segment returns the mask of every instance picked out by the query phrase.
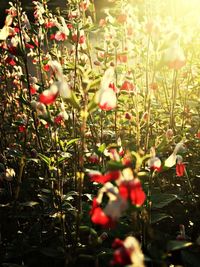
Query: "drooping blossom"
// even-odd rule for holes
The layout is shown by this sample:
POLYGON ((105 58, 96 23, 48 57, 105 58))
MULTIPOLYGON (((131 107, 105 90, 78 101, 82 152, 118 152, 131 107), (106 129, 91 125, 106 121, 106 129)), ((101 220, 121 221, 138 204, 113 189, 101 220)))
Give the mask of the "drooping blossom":
POLYGON ((110 171, 104 174, 100 173, 102 172, 94 171, 90 171, 88 174, 92 182, 96 182, 104 184, 110 181, 114 181, 118 179, 120 176, 120 171, 110 171))
POLYGON ((117 105, 117 98, 116 93, 113 89, 113 83, 115 79, 115 74, 114 69, 115 68, 111 67, 107 69, 104 74, 101 81, 100 88, 95 97, 95 102, 99 105, 100 109, 107 111, 114 109, 117 105))
POLYGON ((62 70, 62 68, 59 62, 55 61, 52 61, 50 65, 57 79, 57 81, 54 81, 50 88, 42 92, 39 97, 39 101, 44 104, 48 105, 54 103, 58 95, 59 95, 64 99, 69 99, 71 96, 71 90, 67 81, 66 80, 62 70))
POLYGON ((18 129, 20 133, 22 133, 26 131, 26 126, 22 124, 22 125, 19 126, 18 129))
POLYGON ((131 168, 125 168, 121 173, 121 175, 119 179, 115 182, 118 184, 119 188, 119 192, 122 198, 126 200, 130 199, 131 203, 136 206, 139 207, 143 204, 146 198, 145 192, 143 190, 142 185, 139 179, 134 177, 133 172, 131 168))
POLYGON ((74 31, 72 34, 72 38, 73 42, 78 43, 84 50, 86 47, 86 38, 84 30, 80 30, 78 31, 74 31))
POLYGON ((164 53, 163 56, 163 60, 167 65, 170 69, 172 69, 177 70, 181 68, 186 64, 186 60, 183 49, 180 46, 177 41, 174 41, 164 53))
POLYGON ((91 154, 88 158, 88 160, 90 163, 97 164, 101 161, 100 160, 99 156, 95 153, 91 154))
POLYGON ((39 90, 39 85, 37 83, 38 81, 36 77, 32 77, 32 75, 29 80, 30 84, 30 91, 32 95, 37 93, 38 88, 39 90))
POLYGON ((9 36, 13 34, 14 32, 13 28, 11 26, 13 22, 13 18, 17 15, 17 11, 15 7, 11 5, 13 4, 10 2, 11 7, 7 10, 7 15, 5 19, 4 25, 2 29, 0 29, 0 40, 1 40, 5 41, 8 37, 9 36))
POLYGON ((67 40, 68 37, 70 32, 69 31, 69 30, 64 18, 61 15, 59 18, 60 22, 61 23, 57 22, 55 24, 58 29, 59 30, 55 33, 54 38, 55 40, 59 41, 63 41, 67 40))
POLYGON ((136 88, 134 84, 126 80, 126 82, 125 80, 120 89, 122 91, 131 92, 135 92, 136 88))
POLYGON ((121 54, 123 53, 117 55, 117 61, 120 63, 127 63, 128 59, 128 58, 127 54, 121 54))
POLYGON ((200 139, 200 130, 199 130, 196 135, 197 138, 200 139))
POLYGON ((117 21, 119 23, 124 24, 127 20, 127 14, 123 13, 122 12, 119 16, 118 14, 117 21))
POLYGON ((175 147, 174 151, 172 153, 165 161, 164 166, 168 168, 170 168, 174 166, 176 164, 177 154, 180 150, 184 148, 184 146, 183 142, 179 142, 175 147))
POLYGON ((178 155, 177 156, 176 170, 176 174, 178 177, 182 177, 185 173, 185 163, 184 165, 182 156, 178 155))
POLYGON ((112 265, 120 265, 130 267, 144 267, 144 256, 141 249, 140 245, 136 238, 135 238, 131 236, 127 236, 124 241, 117 238, 114 241, 112 245, 113 249, 115 249, 113 256, 113 260, 111 262, 112 265))
POLYGON ((43 17, 43 16, 45 12, 45 10, 43 4, 38 1, 33 1, 34 6, 35 4, 34 9, 34 14, 35 22, 39 24, 39 25, 43 25, 45 22, 44 18, 43 17))
POLYGON ((150 170, 160 172, 162 168, 161 165, 162 165, 161 161, 156 155, 155 149, 153 146, 151 149, 151 157, 148 161, 148 165, 150 169, 150 170))
POLYGON ((132 117, 131 113, 127 112, 125 113, 125 117, 127 120, 131 120, 132 118, 132 117))
POLYGON ((99 191, 97 197, 93 199, 93 203, 92 208, 90 212, 92 222, 100 225, 107 228, 115 226, 115 225, 126 209, 127 207, 127 201, 120 196, 118 188, 108 181, 99 191), (101 209, 101 205, 103 198, 104 194, 108 197, 108 201, 105 207, 101 209))

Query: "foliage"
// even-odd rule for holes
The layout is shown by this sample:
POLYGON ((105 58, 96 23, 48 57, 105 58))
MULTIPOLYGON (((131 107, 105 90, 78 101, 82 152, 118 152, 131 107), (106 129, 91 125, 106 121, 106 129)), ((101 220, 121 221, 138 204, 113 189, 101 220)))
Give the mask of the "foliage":
POLYGON ((53 13, 48 7, 47 0, 33 1, 32 8, 34 20, 30 21, 19 0, 11 1, 6 12, 5 26, 0 30, 0 111, 0 148, 0 266, 108 266, 115 264, 119 266, 166 266, 172 265, 198 266, 200 261, 199 256, 200 232, 198 226, 200 221, 199 202, 200 111, 199 106, 200 87, 199 82, 199 24, 197 12, 199 5, 195 0, 188 4, 181 0, 169 1, 119 1, 110 1, 111 9, 105 9, 105 16, 97 21, 95 3, 91 0, 67 0, 67 10, 56 9, 53 13))

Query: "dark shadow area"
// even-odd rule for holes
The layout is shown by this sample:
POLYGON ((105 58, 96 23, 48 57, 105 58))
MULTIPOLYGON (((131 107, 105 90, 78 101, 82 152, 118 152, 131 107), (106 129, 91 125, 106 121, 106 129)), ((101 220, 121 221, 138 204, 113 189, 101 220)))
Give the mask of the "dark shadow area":
MULTIPOLYGON (((114 4, 108 2, 107 0, 94 0, 95 4, 95 7, 97 16, 97 20, 101 18, 103 15, 103 9, 114 4)), ((66 0, 60 0, 54 1, 56 0, 51 0, 48 2, 48 6, 50 10, 54 11, 57 9, 55 8, 60 8, 60 10, 67 10, 67 5, 66 0)), ((5 21, 6 14, 5 10, 10 7, 7 0, 1 0, 0 7, 0 12, 1 16, 0 17, 0 28, 2 28, 4 24, 4 19, 5 21)), ((21 0, 22 4, 23 10, 26 11, 28 16, 31 21, 33 20, 33 6, 34 6, 30 0, 30 2, 26 0, 21 0)))

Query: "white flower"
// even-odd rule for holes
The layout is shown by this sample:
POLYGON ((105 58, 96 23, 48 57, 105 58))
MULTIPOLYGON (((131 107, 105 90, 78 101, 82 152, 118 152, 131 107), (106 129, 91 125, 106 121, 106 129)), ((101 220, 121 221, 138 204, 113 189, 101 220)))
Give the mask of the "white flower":
POLYGON ((180 150, 184 148, 184 144, 181 142, 179 142, 176 146, 174 150, 170 156, 165 160, 165 164, 164 165, 165 167, 170 168, 174 166, 176 164, 177 154, 179 151, 180 150))

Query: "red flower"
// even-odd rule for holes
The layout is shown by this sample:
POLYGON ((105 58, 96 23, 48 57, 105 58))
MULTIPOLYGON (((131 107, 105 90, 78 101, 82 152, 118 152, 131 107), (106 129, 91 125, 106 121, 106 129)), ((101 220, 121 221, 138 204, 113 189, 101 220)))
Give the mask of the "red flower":
POLYGON ((65 33, 61 32, 57 32, 54 37, 55 40, 58 41, 65 41, 67 39, 67 35, 65 33))
POLYGON ((90 163, 97 164, 99 163, 99 159, 98 155, 94 154, 92 154, 88 159, 90 163))
POLYGON ((129 120, 131 120, 132 116, 129 112, 126 112, 125 114, 125 118, 129 120))
POLYGON ((134 84, 128 81, 126 81, 122 84, 121 89, 122 91, 133 92, 134 92, 136 88, 135 89, 135 85, 132 85, 134 84))
POLYGON ((176 166, 176 174, 178 177, 182 177, 184 175, 185 171, 185 165, 181 162, 182 163, 177 163, 176 166))
POLYGON ((12 66, 15 66, 16 64, 16 62, 12 56, 8 56, 5 61, 7 63, 12 66))
POLYGON ((24 131, 25 133, 26 129, 25 125, 20 125, 18 128, 19 132, 23 133, 24 131))
POLYGON ((168 67, 171 69, 173 69, 177 70, 183 67, 186 63, 186 61, 184 60, 177 59, 168 63, 168 67))
POLYGON ((31 44, 27 43, 25 45, 26 48, 33 49, 35 47, 31 44))
POLYGON ((100 27, 104 27, 106 24, 106 20, 104 19, 100 19, 99 24, 100 27))
POLYGON ((54 103, 58 95, 58 91, 54 93, 46 92, 47 90, 44 91, 44 92, 40 94, 39 98, 39 102, 40 102, 47 105, 54 103))
POLYGON ((30 86, 30 91, 32 95, 35 94, 36 94, 37 90, 34 86, 30 86))
POLYGON ((72 39, 74 42, 78 42, 80 44, 86 43, 85 42, 86 39, 84 35, 80 35, 79 38, 79 40, 77 34, 73 34, 75 35, 72 35, 72 39))
POLYGON ((51 28, 55 26, 55 22, 51 21, 47 21, 45 24, 45 28, 51 28))
POLYGON ((139 207, 140 206, 143 204, 146 198, 146 196, 142 188, 142 187, 141 183, 139 179, 135 179, 132 181, 126 182, 122 182, 119 187, 119 192, 122 198, 126 199, 130 198, 132 204, 139 207))
POLYGON ((60 125, 63 120, 63 116, 61 115, 59 115, 54 118, 54 123, 59 125, 59 123, 60 125))
POLYGON ((154 91, 158 89, 158 84, 154 82, 155 83, 152 83, 148 86, 150 86, 150 89, 154 90, 154 91))
POLYGON ((105 111, 109 111, 115 108, 116 108, 117 104, 117 99, 116 94, 113 90, 108 88, 107 92, 106 90, 105 90, 101 92, 100 91, 99 103, 99 107, 100 109, 105 111))
POLYGON ((128 58, 126 54, 118 54, 117 56, 117 60, 121 63, 126 63, 128 59, 128 58))
POLYGON ((196 135, 196 137, 200 139, 200 131, 198 131, 196 135))
POLYGON ((125 265, 129 265, 133 262, 131 262, 130 253, 124 246, 124 245, 123 241, 117 238, 116 238, 113 243, 112 246, 115 250, 114 254, 113 255, 113 259, 111 263, 113 265, 117 264, 125 266, 125 265))
POLYGON ((124 23, 125 23, 127 19, 127 15, 125 14, 120 14, 117 18, 117 20, 118 22, 123 24, 124 23))
POLYGON ((90 176, 92 182, 96 182, 104 184, 105 183, 109 181, 117 180, 120 176, 120 172, 118 171, 111 171, 104 174, 99 173, 101 172, 94 172, 89 173, 89 177, 90 176))
POLYGON ((96 198, 94 198, 93 201, 92 208, 90 212, 91 217, 91 221, 95 224, 99 224, 104 227, 106 228, 110 228, 115 226, 116 222, 110 217, 106 215, 98 203, 96 198))
POLYGON ((112 89, 116 94, 117 92, 117 88, 113 82, 109 84, 109 88, 112 89))
POLYGON ((50 70, 50 65, 48 64, 46 64, 43 66, 43 70, 47 72, 50 70))
POLYGON ((114 264, 125 266, 133 266, 144 267, 144 256, 141 250, 139 242, 134 237, 130 236, 129 236, 123 241, 119 239, 115 239, 112 245, 112 246, 115 250, 113 255, 113 259, 111 262, 112 265, 116 265, 114 264))

